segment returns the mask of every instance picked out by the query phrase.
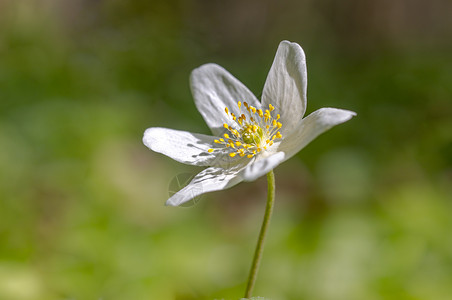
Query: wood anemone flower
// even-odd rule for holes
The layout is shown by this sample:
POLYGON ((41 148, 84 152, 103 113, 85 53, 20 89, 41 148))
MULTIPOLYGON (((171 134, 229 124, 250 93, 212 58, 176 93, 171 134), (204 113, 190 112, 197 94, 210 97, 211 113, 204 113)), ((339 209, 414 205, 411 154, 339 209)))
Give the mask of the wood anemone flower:
POLYGON ((305 117, 306 105, 307 76, 305 54, 298 44, 282 40, 278 48, 263 89, 261 103, 248 88, 223 68, 215 64, 205 64, 192 71, 190 78, 190 85, 196 106, 214 135, 207 135, 171 129, 154 127, 146 130, 143 139, 144 144, 150 149, 170 157, 182 163, 207 167, 193 178, 191 182, 167 200, 166 205, 178 206, 201 194, 229 188, 243 181, 252 181, 264 175, 280 164, 293 156, 319 135, 334 126, 347 121, 357 114, 351 111, 333 108, 322 108, 305 117))

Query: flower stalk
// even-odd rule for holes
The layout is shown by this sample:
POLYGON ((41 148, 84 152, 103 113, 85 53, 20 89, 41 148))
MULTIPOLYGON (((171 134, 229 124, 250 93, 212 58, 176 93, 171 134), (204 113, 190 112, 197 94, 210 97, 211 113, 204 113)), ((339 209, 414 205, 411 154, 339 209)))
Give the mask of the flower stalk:
POLYGON ((255 251, 253 260, 249 275, 246 289, 245 294, 245 298, 250 298, 254 287, 263 252, 265 240, 271 217, 273 209, 274 204, 275 192, 275 180, 273 170, 271 170, 267 175, 267 182, 268 186, 267 197, 267 202, 264 217, 261 228, 255 251))

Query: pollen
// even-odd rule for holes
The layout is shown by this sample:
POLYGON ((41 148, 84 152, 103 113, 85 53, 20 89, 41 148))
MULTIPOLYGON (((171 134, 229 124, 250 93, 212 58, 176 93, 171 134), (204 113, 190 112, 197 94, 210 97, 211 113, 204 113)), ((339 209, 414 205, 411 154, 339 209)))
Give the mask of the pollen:
POLYGON ((228 123, 223 124, 225 132, 221 135, 225 138, 219 138, 214 140, 214 144, 220 144, 215 148, 207 149, 207 153, 225 154, 232 158, 237 156, 250 159, 263 152, 270 151, 271 147, 276 143, 278 139, 283 139, 280 129, 284 126, 280 121, 280 114, 271 115, 277 109, 270 103, 267 108, 257 108, 245 102, 237 101, 237 107, 230 111, 227 107, 223 108, 227 116, 228 123), (241 110, 243 105, 246 110, 241 110))

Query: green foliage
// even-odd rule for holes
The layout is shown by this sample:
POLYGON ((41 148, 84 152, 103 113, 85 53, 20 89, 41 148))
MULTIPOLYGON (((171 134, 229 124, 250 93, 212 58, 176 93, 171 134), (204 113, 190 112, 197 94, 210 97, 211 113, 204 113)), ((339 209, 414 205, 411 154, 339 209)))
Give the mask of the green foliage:
POLYGON ((287 9, 271 9, 265 1, 260 5, 268 10, 231 6, 226 10, 218 5, 191 1, 73 1, 70 8, 53 1, 0 1, 0 246, 0 299, 22 300, 35 299, 237 299, 242 295, 265 204, 265 180, 240 185, 227 191, 205 195, 193 208, 164 208, 168 185, 176 174, 199 171, 148 151, 140 142, 144 129, 154 125, 209 133, 193 104, 187 82, 190 70, 205 62, 218 62, 259 94, 279 40, 286 38, 299 42, 307 51, 309 80, 309 111, 328 106, 350 109, 359 113, 355 119, 324 134, 289 162, 279 167, 276 171, 276 206, 255 293, 273 299, 370 300, 448 299, 452 293, 452 206, 452 103, 451 46, 437 42, 427 46, 428 39, 387 41, 379 47, 369 47, 370 39, 361 40, 358 33, 348 35, 322 21, 329 0, 318 7, 306 6, 305 25, 316 24, 320 26, 300 26, 287 9), (238 13, 248 8, 251 16, 238 13))

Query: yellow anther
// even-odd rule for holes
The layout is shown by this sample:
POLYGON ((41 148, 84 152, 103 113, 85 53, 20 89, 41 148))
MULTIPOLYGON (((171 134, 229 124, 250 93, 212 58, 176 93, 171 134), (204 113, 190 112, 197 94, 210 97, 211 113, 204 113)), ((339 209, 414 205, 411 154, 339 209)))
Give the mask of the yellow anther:
MULTIPOLYGON (((240 112, 237 116, 226 107, 224 112, 237 123, 231 125, 223 122, 223 126, 226 130, 220 138, 214 140, 214 143, 222 145, 223 149, 231 148, 229 155, 231 158, 236 156, 252 158, 262 152, 267 151, 274 144, 274 140, 282 138, 282 134, 278 130, 282 127, 282 123, 277 121, 281 118, 279 114, 275 117, 270 113, 275 110, 274 106, 269 104, 267 109, 262 108, 257 108, 248 104, 247 102, 237 101, 237 106, 240 112), (248 112, 241 113, 242 104, 248 112), (258 117, 254 116, 255 113, 258 117)), ((207 153, 218 153, 216 148, 207 149, 207 153)))

